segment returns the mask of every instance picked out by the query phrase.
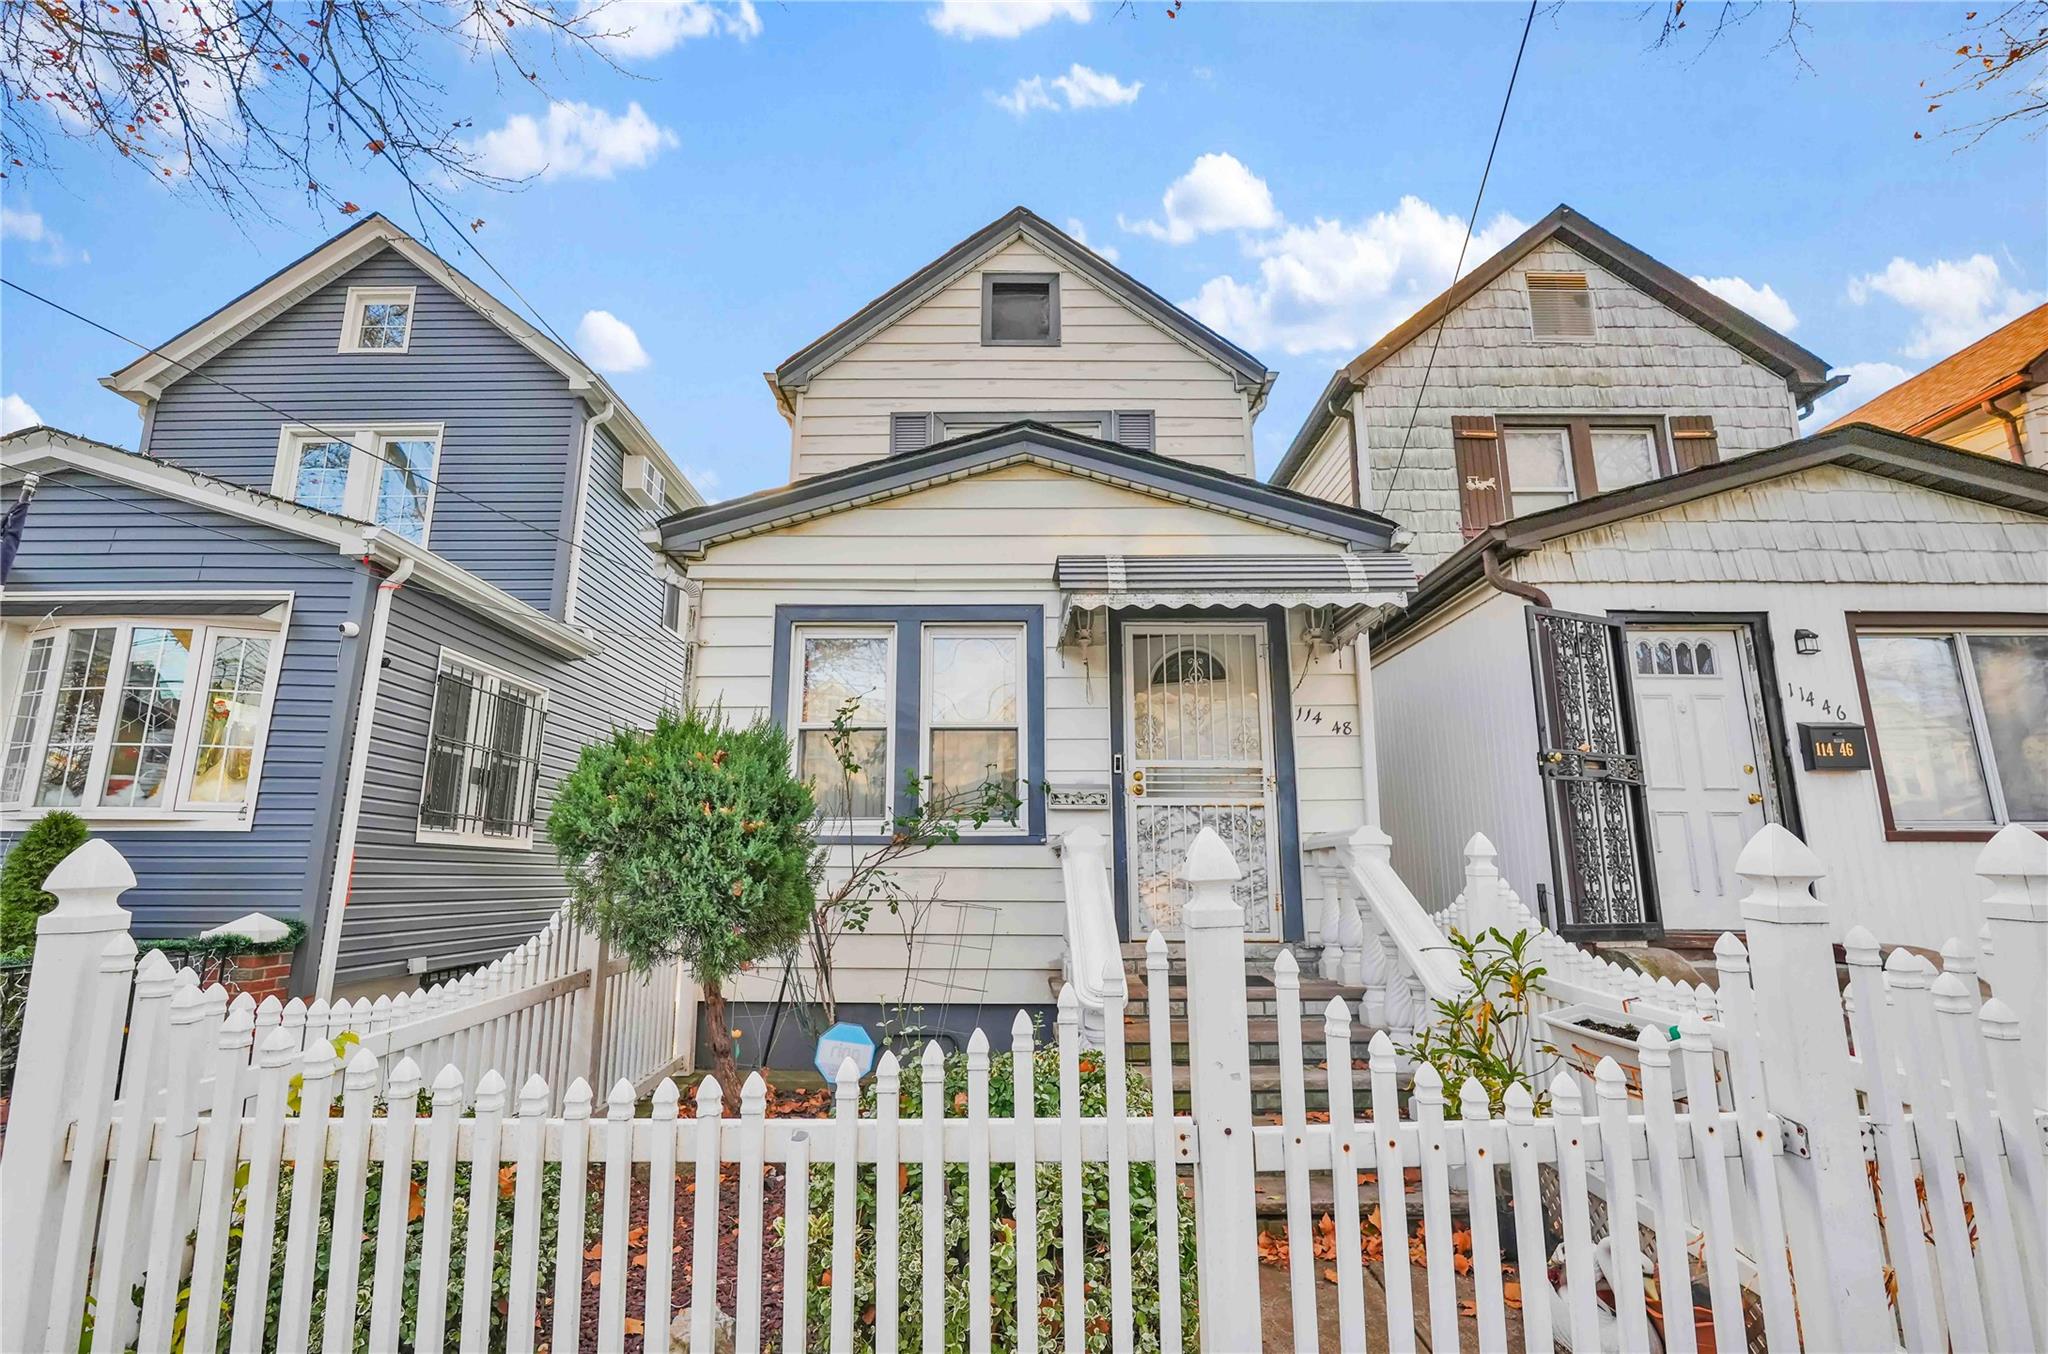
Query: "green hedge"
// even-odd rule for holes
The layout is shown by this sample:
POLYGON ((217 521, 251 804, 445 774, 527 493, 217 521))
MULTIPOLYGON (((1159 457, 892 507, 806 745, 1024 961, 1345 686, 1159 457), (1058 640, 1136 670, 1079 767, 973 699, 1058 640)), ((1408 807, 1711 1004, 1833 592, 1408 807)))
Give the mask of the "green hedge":
MULTIPOLYGON (((288 932, 284 938, 276 940, 262 940, 240 935, 192 936, 137 940, 138 951, 160 950, 174 961, 183 960, 194 961, 293 951, 305 940, 308 931, 303 922, 293 919, 284 922, 288 932)), ((0 964, 27 962, 33 959, 33 948, 0 953, 0 964)))

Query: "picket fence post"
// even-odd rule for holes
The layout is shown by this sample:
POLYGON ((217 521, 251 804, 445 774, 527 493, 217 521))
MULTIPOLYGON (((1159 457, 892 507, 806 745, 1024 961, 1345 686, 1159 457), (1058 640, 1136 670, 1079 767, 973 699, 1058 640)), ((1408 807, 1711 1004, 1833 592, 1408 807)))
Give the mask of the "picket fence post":
POLYGON ((603 1085, 605 1032, 607 983, 606 971, 609 966, 608 944, 601 935, 591 932, 583 935, 584 948, 578 952, 591 958, 588 966, 589 984, 575 1004, 569 1065, 573 1075, 580 1077, 593 1086, 603 1085))
POLYGON ((1737 860, 1737 872, 1752 888, 1741 904, 1753 977, 1756 1030, 1781 1032, 1763 1063, 1768 1109, 1804 1129, 1807 1157, 1787 1153, 1782 1161, 1782 1203, 1801 1305, 1802 1330, 1809 1348, 1876 1350, 1895 1348, 1897 1337, 1882 1281, 1885 1262, 1862 1155, 1859 1114, 1825 904, 1811 894, 1811 884, 1827 870, 1804 842, 1774 823, 1752 838, 1737 860))
POLYGON ((42 1346, 54 1257, 51 1245, 66 1185, 65 1140, 79 1103, 95 1089, 80 1084, 80 1072, 99 1064, 115 1075, 117 1059, 89 1059, 86 1044, 96 1036, 118 1040, 122 1021, 91 1019, 97 1005, 120 1000, 125 1011, 126 979, 103 983, 100 960, 110 945, 126 945, 132 956, 131 917, 117 901, 137 880, 120 852, 103 839, 90 839, 57 864, 44 883, 58 901, 40 920, 21 1033, 4 1155, 0 1153, 0 1197, 5 1199, 6 1225, 0 1228, 0 1349, 23 1350, 42 1346))
POLYGON ((1978 857, 1974 871, 1993 886, 1985 901, 1986 931, 1991 942, 1983 963, 1994 994, 2017 1014, 2026 1065, 2033 1069, 2034 1105, 2048 1105, 2048 1028, 2048 985, 2041 976, 2048 973, 2048 839, 2017 824, 2009 824, 1994 836, 1978 857))
POLYGON ((1475 832, 1463 848, 1465 880, 1463 894, 1466 904, 1462 931, 1470 938, 1480 938, 1496 927, 1511 935, 1515 929, 1509 920, 1503 895, 1504 886, 1497 864, 1498 853, 1485 834, 1475 832))
POLYGON ((1244 1299, 1245 1276, 1257 1274, 1248 1018, 1245 984, 1245 918, 1231 891, 1242 872, 1215 829, 1204 827, 1191 846, 1181 875, 1192 891, 1183 912, 1187 971, 1187 1006, 1192 1109, 1197 1135, 1198 1292, 1204 1346, 1220 1350, 1249 1350, 1260 1346, 1259 1304, 1244 1299))

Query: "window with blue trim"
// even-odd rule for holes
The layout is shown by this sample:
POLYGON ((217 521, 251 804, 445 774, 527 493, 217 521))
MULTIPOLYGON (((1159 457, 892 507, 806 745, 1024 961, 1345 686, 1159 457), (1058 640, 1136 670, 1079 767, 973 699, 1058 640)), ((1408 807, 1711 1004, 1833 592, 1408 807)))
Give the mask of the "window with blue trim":
POLYGON ((1043 831, 1043 805, 1034 787, 1043 777, 1043 611, 1028 606, 793 606, 777 608, 774 704, 790 733, 795 767, 813 786, 827 840, 881 838, 896 818, 916 813, 920 801, 953 805, 964 820, 982 805, 1014 796, 1016 804, 977 827, 962 823, 963 839, 1036 840, 1043 831))

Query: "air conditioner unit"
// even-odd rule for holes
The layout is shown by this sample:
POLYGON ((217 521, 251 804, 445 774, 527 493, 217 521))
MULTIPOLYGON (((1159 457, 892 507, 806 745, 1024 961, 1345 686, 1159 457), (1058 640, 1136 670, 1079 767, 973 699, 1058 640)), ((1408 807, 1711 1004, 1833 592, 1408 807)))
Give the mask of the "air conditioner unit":
POLYGON ((667 506, 665 484, 658 466, 647 455, 629 454, 624 458, 622 489, 629 499, 640 506, 654 512, 664 512, 667 506))

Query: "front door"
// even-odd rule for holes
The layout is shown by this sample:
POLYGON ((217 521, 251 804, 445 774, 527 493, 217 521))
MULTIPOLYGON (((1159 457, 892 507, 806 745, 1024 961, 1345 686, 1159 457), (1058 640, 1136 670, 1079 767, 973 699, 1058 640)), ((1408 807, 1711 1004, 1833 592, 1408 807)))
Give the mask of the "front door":
POLYGON ((1123 627, 1125 690, 1123 769, 1132 936, 1142 937, 1154 929, 1178 936, 1188 888, 1178 875, 1194 839, 1204 826, 1214 828, 1231 850, 1243 874, 1234 891, 1252 937, 1280 938, 1282 919, 1278 903, 1273 761, 1266 627, 1262 622, 1201 624, 1130 622, 1123 627))
POLYGON ((1629 628, 1628 651, 1637 710, 1659 898, 1665 927, 1675 930, 1741 930, 1741 884, 1734 866, 1742 847, 1767 821, 1754 718, 1756 693, 1749 688, 1735 630, 1717 628, 1629 628))

